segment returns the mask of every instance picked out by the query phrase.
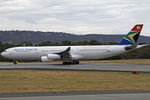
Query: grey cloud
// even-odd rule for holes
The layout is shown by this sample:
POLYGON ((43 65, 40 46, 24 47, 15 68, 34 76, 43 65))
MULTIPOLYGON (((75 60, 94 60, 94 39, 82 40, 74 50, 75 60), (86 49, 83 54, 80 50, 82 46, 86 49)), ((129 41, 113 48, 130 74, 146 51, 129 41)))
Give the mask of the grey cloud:
MULTIPOLYGON (((0 21, 1 21, 3 25, 7 23, 13 24, 21 22, 28 24, 32 27, 33 24, 33 28, 30 29, 36 30, 51 29, 47 25, 48 23, 50 26, 54 25, 54 27, 58 27, 55 31, 60 31, 76 33, 106 33, 108 32, 113 33, 117 33, 121 32, 122 33, 126 32, 126 29, 121 27, 125 27, 129 28, 129 25, 133 25, 137 23, 145 23, 146 25, 150 25, 150 18, 149 20, 150 13, 148 13, 150 9, 150 4, 149 0, 104 0, 106 1, 98 0, 0 0, 0 21), (39 25, 41 25, 36 28, 34 24, 39 25), (47 26, 46 28, 41 27, 40 26, 47 26), (14 2, 11 4, 7 2, 14 2), (60 26, 62 28, 59 30, 60 26)), ((20 27, 21 30, 24 27, 20 27)), ((149 29, 145 29, 146 32, 149 29)))

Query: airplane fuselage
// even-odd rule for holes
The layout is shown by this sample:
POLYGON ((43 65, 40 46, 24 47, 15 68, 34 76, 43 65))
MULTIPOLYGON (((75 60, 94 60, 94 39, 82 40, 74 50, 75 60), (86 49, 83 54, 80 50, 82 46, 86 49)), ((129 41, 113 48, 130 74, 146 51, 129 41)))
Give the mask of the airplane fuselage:
MULTIPOLYGON (((35 47, 16 47, 10 48, 4 51, 2 55, 6 57, 6 58, 20 60, 41 60, 41 57, 46 56, 48 56, 48 54, 56 54, 57 52, 61 52, 68 48, 69 47, 71 48, 70 53, 73 57, 74 55, 74 59, 98 59, 110 57, 121 54, 127 52, 129 52, 125 50, 125 46, 128 46, 126 45, 105 45, 99 46, 101 45, 96 45, 94 46, 43 46, 37 47, 39 46, 35 47), (5 53, 6 52, 8 53, 5 53)), ((59 56, 58 59, 54 59, 54 60, 61 60, 61 58, 59 59, 59 56)))

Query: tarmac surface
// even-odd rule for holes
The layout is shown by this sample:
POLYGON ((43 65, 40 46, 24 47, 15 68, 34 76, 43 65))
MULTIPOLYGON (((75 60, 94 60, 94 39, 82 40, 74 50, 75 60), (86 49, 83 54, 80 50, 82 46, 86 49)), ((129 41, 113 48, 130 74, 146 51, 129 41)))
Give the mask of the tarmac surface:
MULTIPOLYGON (((95 91, 91 92, 78 92, 56 93, 24 93, 26 94, 18 93, 1 93, 0 96, 0 100, 50 100, 48 99, 55 100, 117 100, 115 99, 122 100, 127 100, 125 99, 132 100, 149 100, 150 96, 150 90, 146 91, 142 91, 138 90, 139 91, 132 90, 130 91, 105 91, 99 92, 95 91)), ((99 62, 92 63, 94 62, 88 63, 82 63, 78 65, 64 65, 56 63, 42 63, 38 62, 30 63, 20 63, 16 65, 12 64, 12 62, 0 62, 0 70, 57 70, 76 71, 98 71, 117 72, 125 72, 140 71, 144 73, 150 73, 150 63, 97 63, 99 62)))
POLYGON ((0 98, 0 100, 149 100, 150 96, 150 93, 137 93, 133 94, 97 94, 93 95, 95 94, 91 95, 76 95, 60 96, 45 96, 29 97, 14 97, 4 98, 0 98))
POLYGON ((66 70, 70 71, 68 70, 75 71, 103 71, 120 72, 124 72, 139 71, 147 73, 150 73, 150 63, 96 63, 98 62, 94 63, 82 63, 78 65, 65 65, 59 64, 43 63, 38 62, 34 63, 20 63, 16 65, 15 65, 10 62, 0 62, 0 70, 13 70, 11 69, 18 70, 22 70, 20 69, 25 70, 66 70))

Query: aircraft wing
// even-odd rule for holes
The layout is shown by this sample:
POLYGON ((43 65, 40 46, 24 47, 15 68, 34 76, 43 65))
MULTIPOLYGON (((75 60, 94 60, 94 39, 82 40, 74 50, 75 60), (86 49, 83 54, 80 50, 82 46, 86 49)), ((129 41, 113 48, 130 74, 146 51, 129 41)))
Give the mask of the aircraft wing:
POLYGON ((80 55, 76 54, 72 54, 70 53, 71 47, 68 47, 67 49, 61 52, 57 53, 54 53, 60 55, 61 59, 61 60, 66 61, 68 61, 84 58, 80 55))
POLYGON ((62 60, 67 61, 68 60, 72 60, 72 57, 70 53, 71 47, 68 47, 67 49, 61 52, 58 53, 54 53, 60 55, 61 59, 62 60))

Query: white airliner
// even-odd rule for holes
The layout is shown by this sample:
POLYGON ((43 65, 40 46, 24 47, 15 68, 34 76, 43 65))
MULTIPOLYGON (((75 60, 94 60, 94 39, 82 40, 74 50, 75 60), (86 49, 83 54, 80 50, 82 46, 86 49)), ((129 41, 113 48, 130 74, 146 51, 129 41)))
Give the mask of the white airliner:
POLYGON ((13 59, 14 64, 17 64, 17 60, 39 60, 43 62, 56 60, 60 60, 63 61, 63 64, 79 64, 79 61, 77 60, 84 59, 100 59, 114 56, 128 52, 144 46, 146 45, 136 45, 138 38, 143 26, 143 24, 136 24, 132 29, 122 40, 121 42, 115 45, 104 45, 86 46, 48 46, 22 47, 15 47, 7 49, 3 52, 1 54, 2 56, 7 58, 9 59, 13 59))

